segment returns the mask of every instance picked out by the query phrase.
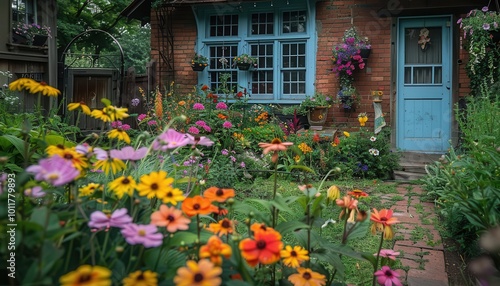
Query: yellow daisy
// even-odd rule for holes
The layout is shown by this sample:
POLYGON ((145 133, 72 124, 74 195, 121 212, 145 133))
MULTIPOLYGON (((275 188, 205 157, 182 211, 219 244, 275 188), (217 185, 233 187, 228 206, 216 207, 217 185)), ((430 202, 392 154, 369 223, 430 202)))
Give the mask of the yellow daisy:
POLYGON ((58 147, 50 149, 53 154, 52 156, 57 155, 61 157, 66 160, 71 162, 75 168, 81 171, 87 168, 88 168, 88 164, 87 159, 83 154, 77 152, 75 148, 67 148, 61 149, 58 147))
POLYGON ((115 138, 119 140, 124 141, 128 144, 130 144, 131 141, 129 135, 123 129, 119 128, 115 128, 108 132, 108 138, 113 139, 111 138, 115 138))
POLYGON ((177 205, 177 202, 179 202, 183 201, 185 197, 184 197, 183 193, 180 189, 176 188, 172 188, 171 190, 166 191, 165 197, 162 199, 163 203, 170 203, 173 205, 177 205))
POLYGON ((105 111, 97 109, 93 110, 92 109, 91 116, 93 117, 102 120, 104 122, 110 122, 112 121, 110 117, 105 111))
POLYGON ((31 85, 38 83, 32 79, 26 78, 20 78, 9 84, 9 89, 13 91, 21 91, 27 87, 25 86, 33 86, 31 85))
POLYGON ((109 183, 108 182, 108 187, 121 199, 125 193, 129 195, 127 196, 132 196, 135 188, 137 187, 135 180, 130 176, 124 177, 126 176, 122 176, 118 178, 109 183))
POLYGON ((100 189, 102 190, 102 186, 100 184, 94 183, 90 183, 86 185, 79 188, 79 197, 90 196, 94 194, 95 190, 100 189))
POLYGON ((150 174, 141 176, 140 183, 137 187, 140 196, 146 196, 150 199, 155 197, 162 200, 166 198, 168 192, 172 192, 173 188, 171 184, 175 181, 173 180, 175 179, 167 177, 167 171, 160 171, 158 172, 151 172, 150 174))
POLYGON ((57 89, 49 85, 45 82, 42 81, 42 82, 35 84, 28 85, 28 84, 25 85, 29 92, 33 94, 35 94, 39 92, 46 96, 52 96, 56 97, 62 93, 57 89))
POLYGON ((113 174, 114 174, 126 168, 125 164, 122 160, 114 158, 107 158, 107 159, 96 161, 93 166, 97 169, 102 169, 107 176, 111 170, 113 174))
POLYGON ((109 269, 100 266, 82 265, 77 269, 62 276, 59 279, 61 286, 111 286, 112 284, 110 277, 112 273, 109 269))
POLYGON ((283 260, 283 264, 290 267, 295 268, 299 267, 301 262, 309 260, 308 251, 300 246, 296 246, 292 247, 288 245, 284 249, 280 251, 280 254, 283 260))
POLYGON ((82 112, 88 115, 91 115, 91 113, 90 109, 86 103, 82 101, 77 103, 72 103, 68 104, 68 110, 72 111, 73 110, 77 110, 75 109, 81 108, 82 112))
POLYGON ((143 272, 139 270, 130 274, 122 280, 123 286, 155 286, 158 284, 157 273, 147 270, 143 272))
POLYGON ((128 117, 130 116, 126 113, 129 110, 126 108, 120 108, 110 105, 106 107, 102 110, 111 118, 111 121, 121 120, 128 117))

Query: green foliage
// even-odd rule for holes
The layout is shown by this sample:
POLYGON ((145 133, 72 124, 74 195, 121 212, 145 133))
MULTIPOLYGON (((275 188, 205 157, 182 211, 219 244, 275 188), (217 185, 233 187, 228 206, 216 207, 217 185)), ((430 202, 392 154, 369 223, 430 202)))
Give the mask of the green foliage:
POLYGON ((448 229, 453 237, 461 244, 462 250, 470 254, 477 254, 477 249, 474 242, 480 233, 500 223, 500 154, 497 143, 500 133, 500 128, 495 119, 500 115, 500 105, 497 95, 492 98, 490 94, 485 96, 476 98, 469 98, 466 112, 456 113, 463 136, 462 141, 462 149, 457 151, 453 148, 437 162, 427 167, 427 175, 423 180, 424 186, 440 207, 448 229))

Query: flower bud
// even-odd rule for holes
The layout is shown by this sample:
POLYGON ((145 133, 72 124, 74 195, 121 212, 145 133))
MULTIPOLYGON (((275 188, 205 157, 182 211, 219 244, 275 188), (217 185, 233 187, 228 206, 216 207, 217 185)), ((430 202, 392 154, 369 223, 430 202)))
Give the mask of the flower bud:
POLYGON ((115 251, 118 253, 122 253, 124 251, 124 247, 122 246, 117 246, 116 248, 115 246, 115 251))

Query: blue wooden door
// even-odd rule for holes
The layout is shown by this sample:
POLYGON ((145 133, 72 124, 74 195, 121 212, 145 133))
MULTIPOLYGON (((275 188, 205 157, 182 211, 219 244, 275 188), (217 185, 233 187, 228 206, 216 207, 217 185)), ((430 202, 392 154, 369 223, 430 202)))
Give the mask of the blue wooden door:
POLYGON ((451 98, 451 64, 452 50, 450 17, 434 17, 430 18, 415 18, 409 19, 403 18, 399 20, 398 39, 397 93, 396 104, 396 130, 397 146, 400 150, 426 152, 430 153, 447 151, 449 145, 452 115, 451 98))

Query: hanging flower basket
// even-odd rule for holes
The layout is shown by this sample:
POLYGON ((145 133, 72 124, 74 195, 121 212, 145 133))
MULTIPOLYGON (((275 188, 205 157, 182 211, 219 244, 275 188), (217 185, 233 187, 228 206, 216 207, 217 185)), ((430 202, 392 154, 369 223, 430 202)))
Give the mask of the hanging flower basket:
POLYGON ((193 63, 192 65, 191 63, 192 70, 195 71, 203 71, 207 65, 205 64, 200 63, 196 64, 198 63, 193 63))
POLYGON ((42 46, 46 45, 47 39, 48 39, 48 35, 41 35, 38 34, 34 35, 32 46, 42 46))
POLYGON ((361 58, 366 59, 370 56, 371 52, 371 49, 366 48, 362 48, 361 50, 360 48, 360 54, 361 58))
POLYGON ((239 70, 249 70, 251 66, 251 64, 249 63, 238 63, 237 66, 239 70))

